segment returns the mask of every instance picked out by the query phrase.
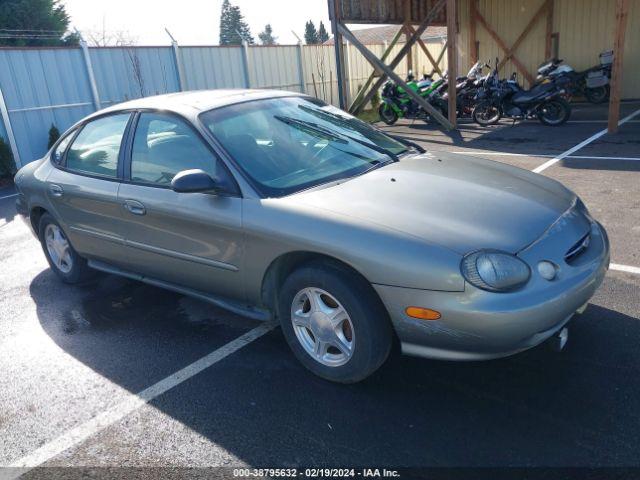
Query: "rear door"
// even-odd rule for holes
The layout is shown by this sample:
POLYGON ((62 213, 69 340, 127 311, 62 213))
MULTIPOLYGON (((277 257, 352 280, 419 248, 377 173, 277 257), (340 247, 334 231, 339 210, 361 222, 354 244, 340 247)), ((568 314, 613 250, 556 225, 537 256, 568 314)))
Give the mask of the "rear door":
POLYGON ((54 152, 53 160, 56 165, 47 179, 47 195, 58 219, 61 223, 74 248, 84 257, 102 260, 117 265, 124 265, 125 255, 122 211, 118 202, 118 191, 120 184, 123 147, 128 125, 132 115, 128 112, 112 114, 94 119, 83 125, 72 139, 65 138, 54 152), (64 145, 68 141, 68 148, 64 145))
POLYGON ((127 250, 131 269, 146 276, 201 291, 238 299, 244 296, 239 270, 242 256, 241 201, 240 196, 197 193, 176 193, 170 187, 171 181, 178 172, 190 169, 201 169, 215 177, 230 175, 220 160, 194 128, 184 119, 175 115, 155 112, 143 112, 138 115, 124 174, 125 178, 119 192, 119 201, 123 209, 127 250))

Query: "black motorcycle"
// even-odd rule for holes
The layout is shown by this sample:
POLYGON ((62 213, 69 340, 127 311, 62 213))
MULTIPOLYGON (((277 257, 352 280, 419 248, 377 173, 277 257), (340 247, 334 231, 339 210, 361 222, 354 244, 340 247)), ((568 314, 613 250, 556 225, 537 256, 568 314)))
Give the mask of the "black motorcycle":
MULTIPOLYGON (((486 80, 490 75, 482 76, 483 68, 491 68, 488 63, 476 62, 465 76, 456 77, 456 94, 457 118, 471 118, 473 110, 475 106, 475 100, 478 90, 482 88, 486 80)), ((448 114, 448 79, 445 74, 445 78, 442 84, 438 86, 429 97, 428 101, 442 113, 445 118, 448 114)))
POLYGON ((491 76, 485 83, 484 87, 479 90, 476 99, 477 104, 473 111, 472 116, 475 122, 483 126, 496 124, 503 117, 522 119, 536 117, 545 125, 556 126, 563 124, 570 118, 571 108, 569 104, 563 97, 566 93, 560 82, 549 82, 537 85, 529 90, 524 90, 517 82, 514 77, 508 80, 498 80, 497 65, 491 76))

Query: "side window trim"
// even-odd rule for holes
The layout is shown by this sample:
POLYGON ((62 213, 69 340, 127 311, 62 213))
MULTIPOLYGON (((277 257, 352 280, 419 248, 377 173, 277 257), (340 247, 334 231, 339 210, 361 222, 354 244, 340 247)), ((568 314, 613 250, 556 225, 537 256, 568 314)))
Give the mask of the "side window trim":
POLYGON ((124 158, 123 173, 122 182, 151 188, 170 189, 170 185, 163 185, 143 182, 139 182, 131 180, 131 169, 133 145, 141 114, 148 113, 176 119, 184 123, 196 136, 211 153, 218 163, 221 169, 234 186, 235 192, 226 196, 242 198, 241 190, 235 177, 226 164, 219 152, 213 147, 208 139, 194 126, 190 120, 176 112, 159 109, 140 109, 136 111, 129 125, 127 142, 125 146, 126 150, 124 158))
POLYGON ((66 155, 71 145, 74 141, 76 137, 80 130, 80 126, 75 126, 68 134, 61 136, 51 149, 50 154, 50 159, 52 163, 56 166, 64 166, 66 162, 66 155), (55 161, 55 153, 60 144, 64 142, 69 137, 69 142, 62 153, 59 163, 55 161))
POLYGON ((137 113, 135 110, 119 110, 117 111, 109 112, 86 120, 76 126, 73 136, 65 150, 64 155, 59 164, 53 163, 55 167, 73 174, 93 178, 109 181, 113 181, 122 182, 123 179, 122 170, 124 162, 124 147, 125 149, 130 135, 132 122, 137 113), (105 175, 93 174, 78 170, 67 168, 67 155, 76 138, 89 123, 111 116, 121 115, 130 114, 121 140, 115 177, 110 177, 105 175))

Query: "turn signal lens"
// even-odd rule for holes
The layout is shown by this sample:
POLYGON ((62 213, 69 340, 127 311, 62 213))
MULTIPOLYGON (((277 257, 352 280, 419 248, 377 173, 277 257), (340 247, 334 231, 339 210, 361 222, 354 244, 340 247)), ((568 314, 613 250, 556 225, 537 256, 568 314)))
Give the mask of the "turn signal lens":
POLYGON ((437 320, 441 318, 441 314, 437 311, 431 309, 411 306, 412 307, 407 307, 405 311, 408 316, 424 320, 437 320))

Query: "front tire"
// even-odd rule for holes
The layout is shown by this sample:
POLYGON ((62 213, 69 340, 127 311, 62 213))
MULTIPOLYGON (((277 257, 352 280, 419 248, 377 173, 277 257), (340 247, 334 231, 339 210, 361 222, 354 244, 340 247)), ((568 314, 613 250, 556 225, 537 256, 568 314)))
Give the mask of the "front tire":
POLYGON ((398 119, 398 115, 397 114, 392 107, 385 103, 383 103, 379 106, 378 113, 380 118, 385 124, 390 125, 395 124, 398 119))
POLYGON ((87 280, 92 276, 93 272, 87 264, 86 260, 78 255, 72 246, 63 230, 55 219, 49 214, 45 212, 40 219, 38 229, 38 235, 46 258, 53 272, 64 282, 70 284, 80 283, 87 280))
POLYGON ((339 265, 323 262, 317 262, 299 268, 288 277, 280 290, 278 302, 278 313, 284 335, 291 349, 299 361, 314 374, 331 381, 342 383, 353 383, 363 380, 379 368, 388 357, 392 343, 393 333, 386 310, 370 285, 358 275, 339 265))
POLYGON ((571 113, 571 108, 568 102, 561 98, 556 98, 543 103, 538 109, 537 115, 541 123, 550 126, 558 126, 563 124, 569 120, 571 113))

